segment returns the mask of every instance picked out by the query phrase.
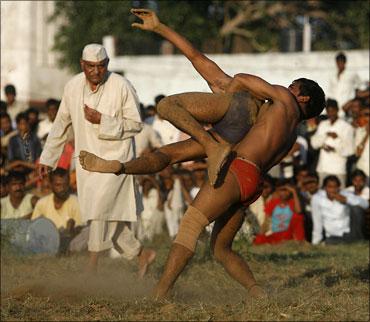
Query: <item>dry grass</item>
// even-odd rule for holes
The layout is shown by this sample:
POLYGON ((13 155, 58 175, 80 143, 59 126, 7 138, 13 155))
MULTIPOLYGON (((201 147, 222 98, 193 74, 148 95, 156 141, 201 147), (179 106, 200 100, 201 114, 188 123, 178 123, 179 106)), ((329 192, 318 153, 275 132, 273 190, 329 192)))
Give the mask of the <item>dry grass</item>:
POLYGON ((44 256, 23 257, 17 256, 6 246, 2 245, 1 266, 1 321, 8 321, 44 321, 82 321, 105 320, 154 321, 248 321, 252 320, 275 321, 336 321, 369 321, 369 243, 362 243, 346 246, 316 247, 291 243, 278 246, 252 247, 241 241, 237 242, 234 246, 248 261, 259 282, 265 286, 271 295, 270 301, 265 303, 255 303, 248 296, 243 288, 229 278, 220 265, 212 260, 208 248, 204 243, 200 244, 196 255, 177 283, 171 294, 170 300, 158 302, 153 301, 148 294, 159 276, 170 246, 168 238, 160 237, 150 245, 158 250, 158 258, 144 281, 138 281, 135 275, 136 263, 102 258, 99 278, 86 275, 82 270, 87 259, 86 254, 68 257, 55 258, 44 256))

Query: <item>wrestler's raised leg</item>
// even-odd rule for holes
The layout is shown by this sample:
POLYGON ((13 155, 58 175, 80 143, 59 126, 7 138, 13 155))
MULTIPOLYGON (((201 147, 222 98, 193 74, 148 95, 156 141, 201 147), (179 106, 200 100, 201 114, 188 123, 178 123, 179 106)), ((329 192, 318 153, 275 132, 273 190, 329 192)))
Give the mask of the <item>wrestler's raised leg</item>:
POLYGON ((236 253, 232 249, 232 244, 235 236, 242 224, 245 216, 244 211, 240 208, 233 211, 231 211, 227 214, 217 219, 213 228, 211 238, 211 249, 216 260, 221 263, 230 276, 236 280, 248 290, 250 295, 255 298, 266 298, 267 296, 262 287, 258 285, 247 263, 236 253))
POLYGON ((231 151, 231 145, 227 143, 222 143, 218 142, 205 130, 200 122, 205 123, 214 123, 222 119, 229 107, 232 99, 232 94, 222 94, 198 93, 194 92, 168 96, 160 101, 157 107, 157 111, 160 116, 170 122, 178 128, 192 136, 198 142, 203 146, 208 158, 208 174, 211 186, 215 184, 219 172, 224 161, 231 151))
MULTIPOLYGON (((219 188, 214 188, 207 182, 205 182, 192 204, 199 212, 211 222, 224 214, 229 210, 231 206, 239 200, 239 187, 236 180, 233 175, 228 173, 225 178, 224 182, 219 188)), ((195 252, 175 241, 173 244, 165 266, 164 271, 154 291, 154 296, 158 298, 164 297, 175 282, 177 278, 193 255, 195 252)), ((182 229, 182 222, 180 225, 179 234, 182 229)), ((182 217, 185 218, 186 214, 182 217)))

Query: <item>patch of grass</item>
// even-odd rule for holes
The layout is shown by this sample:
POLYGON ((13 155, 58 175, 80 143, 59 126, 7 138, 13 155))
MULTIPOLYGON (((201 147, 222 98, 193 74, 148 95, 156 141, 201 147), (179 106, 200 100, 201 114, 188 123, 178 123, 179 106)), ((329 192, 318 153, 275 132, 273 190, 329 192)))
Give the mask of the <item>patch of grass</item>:
POLYGON ((87 261, 87 254, 81 254, 68 257, 52 257, 39 255, 24 257, 18 255, 6 244, 2 244, 1 265, 1 321, 110 321, 114 320, 133 321, 249 321, 253 320, 274 321, 316 321, 320 320, 341 321, 369 321, 369 246, 366 242, 351 245, 323 246, 302 245, 291 242, 275 246, 252 246, 242 240, 234 243, 234 247, 248 262, 258 281, 267 289, 271 297, 269 301, 264 303, 253 301, 242 287, 230 278, 219 264, 213 261, 206 238, 199 243, 197 252, 171 292, 169 300, 155 301, 150 298, 150 292, 161 274, 165 260, 171 245, 169 238, 164 235, 146 245, 156 249, 158 254, 156 262, 150 267, 148 277, 141 282, 136 279, 136 261, 129 262, 119 259, 101 258, 99 277, 93 277, 84 273, 84 266, 87 261))

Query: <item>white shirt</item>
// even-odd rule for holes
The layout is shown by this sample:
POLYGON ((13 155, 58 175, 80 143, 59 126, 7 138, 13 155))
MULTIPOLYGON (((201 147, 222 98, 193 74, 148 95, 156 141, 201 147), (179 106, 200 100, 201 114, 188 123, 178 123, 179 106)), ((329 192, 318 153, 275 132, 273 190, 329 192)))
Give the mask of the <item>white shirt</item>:
POLYGON ((354 139, 354 130, 352 126, 345 121, 338 118, 333 124, 328 120, 322 121, 319 125, 315 134, 311 138, 311 144, 314 149, 321 149, 320 152, 317 168, 317 172, 322 173, 327 173, 341 175, 346 174, 346 165, 347 157, 353 154, 355 150, 354 139), (328 152, 321 148, 325 145, 332 146, 335 150, 334 152, 328 152), (327 135, 328 132, 334 132, 338 135, 335 139, 327 135))
POLYGON ((33 209, 32 203, 31 201, 34 196, 34 195, 27 193, 22 200, 18 208, 14 208, 12 204, 11 203, 9 194, 7 197, 1 198, 1 219, 16 219, 21 218, 32 213, 33 209))
POLYGON ((313 225, 312 243, 317 244, 321 241, 323 236, 322 234, 323 228, 327 237, 334 236, 341 237, 345 233, 350 233, 350 224, 349 209, 347 205, 359 206, 365 209, 368 207, 368 201, 348 191, 342 190, 341 194, 347 198, 347 204, 343 204, 336 200, 330 200, 327 196, 326 191, 320 190, 312 197, 311 202, 313 225))
POLYGON ((349 71, 345 69, 340 75, 338 79, 337 72, 329 79, 328 89, 326 95, 329 98, 335 99, 338 103, 339 108, 339 116, 342 117, 344 116, 344 111, 343 113, 342 106, 347 102, 355 97, 355 90, 361 88, 361 80, 357 74, 349 71))
POLYGON ((135 139, 136 155, 139 156, 141 155, 143 151, 150 147, 153 148, 158 148, 163 145, 161 139, 156 131, 154 131, 151 125, 144 123, 143 124, 143 128, 141 132, 137 135, 136 134, 135 139))
POLYGON ((37 136, 40 140, 44 138, 50 131, 52 127, 53 123, 53 122, 50 121, 49 118, 46 118, 39 123, 37 132, 37 136))
POLYGON ((180 131, 168 121, 161 119, 157 116, 155 116, 153 123, 153 130, 155 130, 159 135, 163 144, 166 145, 179 141, 179 139, 180 131))
MULTIPOLYGON (((369 200, 370 196, 370 191, 369 187, 365 186, 362 190, 360 195, 357 196, 364 198, 365 200, 369 200)), ((355 189, 354 186, 350 186, 345 189, 345 190, 350 192, 354 194, 355 189)))
MULTIPOLYGON (((93 92, 88 85, 84 73, 80 73, 67 83, 60 106, 40 159, 40 163, 55 167, 63 150, 64 145, 68 137, 68 130, 72 126, 74 131, 75 145, 75 154, 79 155, 81 150, 89 151, 102 158, 124 162, 134 159, 134 136, 141 131, 142 125, 139 110, 139 102, 135 90, 127 79, 115 73, 110 73, 106 81, 93 92), (99 111, 102 115, 100 124, 93 124, 86 120, 84 114, 84 104, 99 111)), ((138 188, 132 175, 120 175, 91 172, 82 169, 80 163, 76 162, 77 185, 78 197, 83 221, 94 220, 113 220, 134 222, 142 209, 141 199, 138 188)))

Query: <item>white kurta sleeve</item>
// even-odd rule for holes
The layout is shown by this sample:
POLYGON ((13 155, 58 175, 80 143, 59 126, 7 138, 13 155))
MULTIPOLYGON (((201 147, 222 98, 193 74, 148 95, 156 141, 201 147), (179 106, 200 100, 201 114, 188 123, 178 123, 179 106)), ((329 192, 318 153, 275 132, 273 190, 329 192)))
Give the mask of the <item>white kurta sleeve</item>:
POLYGON ((326 128, 322 122, 321 125, 320 123, 316 132, 311 138, 311 144, 314 149, 318 149, 322 147, 327 137, 326 130, 326 128))
POLYGON ((321 215, 319 200, 320 202, 320 197, 316 195, 312 197, 311 202, 311 208, 313 224, 312 239, 312 244, 319 244, 322 239, 323 222, 322 217, 322 213, 321 215))
POLYGON ((71 129, 72 122, 69 110, 67 101, 66 94, 64 94, 55 120, 49 133, 42 153, 40 159, 40 163, 55 168, 60 157, 63 151, 65 143, 68 137, 68 133, 71 129))
POLYGON ((139 101, 137 96, 133 87, 127 83, 122 90, 122 114, 115 116, 110 116, 103 113, 101 117, 101 122, 99 128, 99 139, 112 140, 124 140, 133 137, 141 131, 143 126, 141 120, 139 110, 139 101))

